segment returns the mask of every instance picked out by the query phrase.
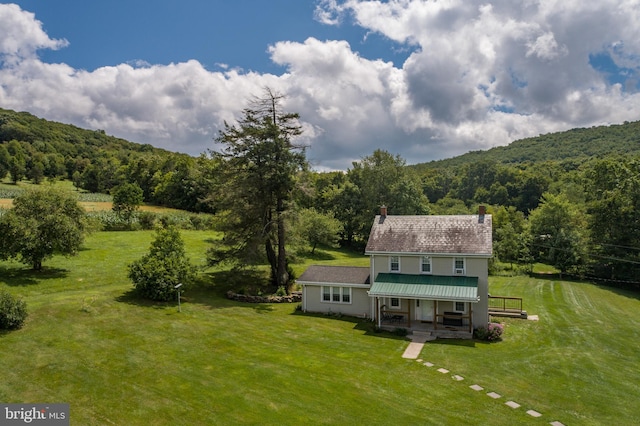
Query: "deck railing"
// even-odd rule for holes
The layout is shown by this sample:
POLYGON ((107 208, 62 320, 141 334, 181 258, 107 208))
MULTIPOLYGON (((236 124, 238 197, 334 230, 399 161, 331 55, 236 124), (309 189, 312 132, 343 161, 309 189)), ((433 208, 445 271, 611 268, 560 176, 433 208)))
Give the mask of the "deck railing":
POLYGON ((522 313, 522 298, 516 297, 493 296, 489 296, 488 301, 489 312, 522 313))

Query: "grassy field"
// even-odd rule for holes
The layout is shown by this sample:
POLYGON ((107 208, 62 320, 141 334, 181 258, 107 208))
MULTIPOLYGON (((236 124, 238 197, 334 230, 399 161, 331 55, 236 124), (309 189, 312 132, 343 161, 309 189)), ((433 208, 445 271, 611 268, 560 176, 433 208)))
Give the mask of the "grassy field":
MULTIPOLYGON (((62 181, 49 182, 45 182, 39 185, 35 185, 27 181, 21 181, 18 185, 10 184, 7 178, 0 181, 0 208, 13 208, 13 197, 17 196, 24 190, 33 188, 40 189, 45 189, 52 184, 57 188, 61 188, 78 195, 79 199, 79 203, 87 212, 100 211, 108 211, 112 210, 113 205, 111 201, 111 196, 107 194, 89 193, 77 190, 73 185, 71 181, 66 180, 62 181)), ((139 210, 158 213, 184 213, 183 211, 169 208, 150 205, 142 205, 139 210)))
MULTIPOLYGON (((34 273, 13 262, 0 262, 0 286, 26 300, 30 316, 22 330, 0 334, 0 402, 65 402, 71 405, 71 425, 322 424, 446 424, 541 425, 556 420, 568 425, 634 424, 640 416, 639 320, 640 301, 637 295, 585 283, 562 281, 551 275, 537 277, 491 277, 490 292, 495 295, 523 296, 526 311, 540 316, 540 321, 504 320, 506 331, 502 342, 490 344, 470 341, 440 340, 426 344, 420 357, 452 372, 446 375, 401 356, 409 342, 393 335, 375 333, 369 323, 347 318, 335 319, 296 312, 293 305, 245 305, 222 298, 230 274, 213 270, 202 271, 202 282, 185 293, 180 314, 175 303, 151 304, 132 298, 125 265, 146 253, 152 232, 101 232, 90 235, 83 251, 74 258, 53 258, 42 273, 34 273), (524 413, 530 408, 544 414, 536 419, 524 413), (487 389, 483 393, 468 389, 475 382, 487 389), (514 410, 504 404, 509 399, 523 406, 514 410), (485 395, 490 390, 503 395, 496 401, 485 395), (452 373, 466 377, 461 383, 451 379, 452 373)), ((294 268, 299 272, 309 263, 367 265, 367 258, 342 251, 322 251, 294 268)), ((203 263, 205 250, 217 235, 212 232, 183 231, 192 263, 203 263)))

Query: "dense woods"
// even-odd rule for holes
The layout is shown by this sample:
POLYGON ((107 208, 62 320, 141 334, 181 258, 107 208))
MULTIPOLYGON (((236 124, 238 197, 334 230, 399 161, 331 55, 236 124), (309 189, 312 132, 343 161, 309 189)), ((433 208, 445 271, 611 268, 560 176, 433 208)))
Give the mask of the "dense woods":
MULTIPOLYGON (((277 188, 269 191, 276 203, 274 208, 254 204, 255 209, 266 212, 257 227, 278 247, 278 226, 292 230, 288 245, 300 245, 301 239, 307 239, 306 249, 338 240, 341 245, 361 248, 365 244, 372 218, 384 203, 392 214, 453 214, 476 213, 478 204, 484 204, 494 216, 494 253, 498 263, 526 269, 535 261, 552 264, 564 273, 572 273, 622 282, 640 282, 640 121, 617 125, 578 129, 516 141, 508 146, 473 152, 451 159, 409 166, 403 158, 378 149, 355 163, 346 171, 321 173, 308 170, 304 159, 287 148, 274 153, 293 155, 294 162, 282 175, 272 170, 284 186, 279 206, 277 188), (318 230, 331 228, 338 237, 323 234, 319 241, 318 230)), ((16 182, 27 180, 37 184, 47 180, 68 179, 78 188, 92 192, 109 193, 124 184, 134 184, 141 188, 144 202, 196 212, 218 213, 222 230, 237 229, 238 216, 229 214, 233 197, 229 197, 231 187, 237 195, 251 181, 259 182, 262 171, 241 181, 230 166, 246 170, 255 164, 214 153, 205 153, 196 158, 130 142, 110 136, 99 130, 88 130, 40 119, 28 113, 0 110, 0 177, 16 182)), ((256 121, 266 133, 277 131, 263 115, 256 121)), ((243 196, 246 202, 265 192, 258 188, 258 192, 246 191, 243 196)), ((269 249, 264 239, 261 248, 254 245, 252 255, 269 249)), ((227 137, 244 128, 227 127, 227 137)))

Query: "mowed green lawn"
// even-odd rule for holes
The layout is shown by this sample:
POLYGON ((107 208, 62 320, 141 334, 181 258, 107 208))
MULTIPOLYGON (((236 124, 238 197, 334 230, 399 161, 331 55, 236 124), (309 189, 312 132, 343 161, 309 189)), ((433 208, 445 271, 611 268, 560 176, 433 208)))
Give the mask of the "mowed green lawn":
MULTIPOLYGON (((528 313, 540 315, 540 321, 505 320, 506 334, 500 343, 439 340, 425 345, 420 358, 435 364, 433 368, 401 357, 409 342, 401 338, 374 332, 370 324, 353 319, 297 314, 293 305, 249 305, 232 302, 222 297, 228 274, 203 273, 204 284, 185 293, 180 314, 175 303, 154 305, 132 299, 125 265, 147 252, 153 232, 100 232, 88 237, 85 249, 77 257, 52 259, 43 273, 33 273, 12 262, 0 262, 0 286, 28 302, 29 318, 22 330, 0 334, 0 402, 67 402, 71 408, 71 425, 326 424, 548 424, 553 421, 571 424, 634 424, 640 416, 639 327, 640 301, 636 295, 588 284, 547 279, 491 277, 491 294, 522 296, 528 313), (514 410, 504 404, 511 399, 523 406, 514 410), (531 408, 543 414, 537 419, 524 413, 531 408), (481 393, 469 389, 472 383, 485 387, 481 393), (503 396, 495 401, 485 394, 492 391, 503 396), (451 371, 447 375, 435 371, 441 366, 451 371), (452 380, 454 373, 464 377, 463 381, 452 380)), ((214 232, 185 231, 183 235, 192 261, 201 264, 214 232)), ((308 262, 367 265, 366 259, 343 252, 324 251, 308 262)))

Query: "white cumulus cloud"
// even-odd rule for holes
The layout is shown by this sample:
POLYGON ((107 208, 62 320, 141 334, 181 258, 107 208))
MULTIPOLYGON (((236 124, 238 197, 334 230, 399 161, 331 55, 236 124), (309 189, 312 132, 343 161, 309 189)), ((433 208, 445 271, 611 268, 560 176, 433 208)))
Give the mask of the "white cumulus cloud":
POLYGON ((38 57, 38 50, 64 48, 68 42, 50 38, 34 15, 13 4, 0 4, 0 107, 28 111, 46 118, 96 129, 135 141, 196 155, 213 147, 213 140, 225 121, 233 121, 252 98, 267 86, 286 95, 286 108, 301 114, 309 158, 317 169, 346 169, 353 162, 380 148, 405 157, 412 164, 506 144, 515 139, 569 128, 639 119, 640 109, 638 86, 640 67, 640 9, 636 1, 604 0, 598 2, 539 0, 505 0, 485 1, 453 0, 432 1, 422 0, 321 0, 312 18, 327 25, 356 25, 413 51, 401 65, 362 56, 346 40, 320 40, 311 36, 302 42, 284 40, 266 47, 272 61, 286 70, 279 75, 240 71, 229 63, 212 72, 196 60, 152 66, 143 59, 85 71, 63 64, 46 63, 38 57), (602 54, 623 71, 615 78, 592 64, 602 54))

